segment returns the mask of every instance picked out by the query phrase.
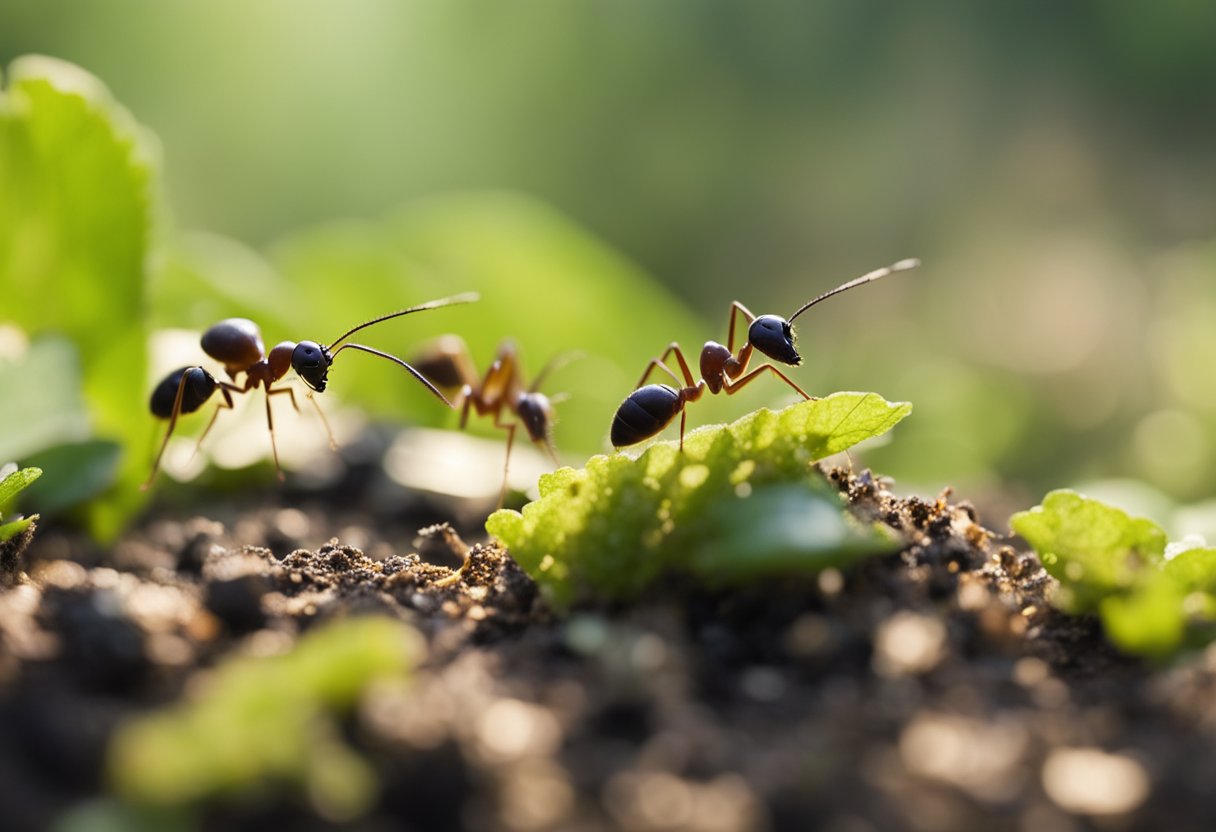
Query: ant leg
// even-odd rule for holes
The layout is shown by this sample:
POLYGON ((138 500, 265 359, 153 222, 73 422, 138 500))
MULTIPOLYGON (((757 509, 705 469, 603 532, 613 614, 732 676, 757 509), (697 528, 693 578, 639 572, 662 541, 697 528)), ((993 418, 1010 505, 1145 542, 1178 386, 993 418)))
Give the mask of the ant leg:
POLYGON ((471 385, 465 383, 460 392, 459 397, 461 412, 459 427, 462 430, 466 429, 471 407, 476 403, 477 395, 471 385))
POLYGON ((507 423, 500 422, 501 412, 495 414, 495 418, 494 423, 496 427, 506 430, 507 432, 506 454, 504 462, 502 485, 500 491, 500 496, 498 504, 498 509, 503 507, 508 487, 509 462, 517 425, 515 422, 507 423))
MULTIPOLYGON (((289 387, 271 388, 268 383, 265 388, 266 392, 265 405, 274 461, 278 479, 284 482, 285 476, 281 468, 274 432, 273 419, 271 405, 271 396, 285 393, 289 396, 294 409, 299 413, 299 407, 294 395, 294 390, 289 387)), ((333 439, 328 423, 322 412, 321 417, 327 431, 332 448, 336 451, 336 444, 333 439)), ((320 414, 320 409, 314 399, 314 403, 320 414)))
POLYGON ((234 406, 229 389, 226 383, 221 382, 220 391, 223 397, 224 401, 219 403, 206 427, 199 437, 192 453, 191 460, 197 455, 205 439, 211 430, 217 419, 221 409, 233 409, 234 406))
POLYGON ((553 463, 556 469, 561 467, 561 461, 557 453, 555 446, 549 437, 547 437, 540 443, 546 453, 546 454, 553 463))
POLYGON ((659 369, 668 374, 677 385, 681 382, 676 374, 659 359, 651 359, 647 366, 647 368, 642 377, 634 389, 639 389, 645 385, 646 381, 650 375, 655 369, 659 369))
POLYGON ((703 379, 697 382, 695 386, 691 386, 679 391, 679 395, 682 401, 680 405, 680 417, 679 450, 682 455, 683 449, 683 444, 686 426, 687 411, 686 407, 688 403, 698 401, 702 396, 707 388, 706 382, 703 379))
POLYGON ((726 394, 731 395, 756 378, 762 372, 769 369, 808 401, 816 398, 809 395, 783 373, 773 365, 766 363, 727 385, 722 389, 726 394))
POLYGON ((681 381, 665 363, 668 356, 674 354, 683 373, 685 386, 690 387, 695 386, 695 379, 677 342, 672 342, 658 359, 652 359, 648 364, 646 370, 635 388, 640 389, 645 383, 651 372, 657 368, 667 372, 678 385, 681 381))
POLYGON ((299 408, 294 395, 294 390, 289 387, 271 388, 267 387, 267 395, 287 394, 291 401, 293 407, 299 414, 299 408))
POLYGON ((176 393, 166 433, 154 460, 148 479, 140 487, 141 491, 147 491, 154 479, 170 438, 174 430, 180 411, 188 372, 183 372, 176 393))
MULTIPOLYGON (((329 422, 318 402, 311 392, 308 392, 307 397, 315 409, 322 423, 326 433, 331 451, 337 451, 338 447, 333 435, 329 422)), ((292 399, 294 404, 295 400, 293 395, 292 399)), ((290 388, 286 388, 290 393, 290 388)))
POLYGON ((744 316, 749 324, 754 321, 756 316, 742 304, 737 301, 733 301, 731 305, 728 332, 728 341, 727 348, 733 354, 734 352, 736 320, 738 315, 744 316))
POLYGON ((574 361, 580 360, 586 357, 582 351, 572 350, 555 355, 545 364, 537 375, 528 389, 529 392, 536 392, 549 374, 574 361))
POLYGON ((271 390, 267 386, 265 401, 265 407, 272 448, 272 453, 278 479, 281 483, 286 479, 281 467, 274 434, 273 419, 271 405, 271 390))
POLYGON ((301 412, 294 394, 293 388, 289 387, 285 387, 270 389, 268 386, 267 391, 268 395, 284 393, 288 394, 294 409, 297 413, 301 412))

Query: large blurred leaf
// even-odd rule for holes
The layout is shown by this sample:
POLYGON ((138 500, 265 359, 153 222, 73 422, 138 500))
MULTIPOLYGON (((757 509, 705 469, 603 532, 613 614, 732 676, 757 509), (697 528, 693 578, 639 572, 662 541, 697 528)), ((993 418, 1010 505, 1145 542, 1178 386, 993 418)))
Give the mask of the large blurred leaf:
MULTIPOLYGON (((479 303, 418 314, 359 333, 360 341, 409 357, 426 339, 452 331, 465 337, 480 371, 488 365, 500 340, 510 336, 520 345, 528 379, 555 354, 576 349, 588 356, 558 371, 545 386, 545 392, 570 392, 571 398, 559 406, 558 448, 576 453, 602 449, 613 411, 635 384, 647 362, 673 340, 681 340, 693 359, 708 334, 694 316, 632 264, 552 210, 528 198, 500 193, 479 193, 422 200, 383 222, 333 225, 291 237, 272 253, 293 291, 281 301, 295 310, 293 332, 265 333, 269 343, 281 339, 331 341, 348 328, 375 315, 437 297, 475 289, 482 295, 479 303)), ((416 382, 386 362, 346 352, 330 374, 333 392, 380 414, 433 425, 455 423, 416 382)))
POLYGON ((88 414, 80 390, 81 379, 77 352, 69 340, 58 337, 45 337, 37 340, 21 355, 13 360, 0 360, 0 461, 25 459, 33 453, 60 443, 79 440, 89 434, 88 414))
POLYGON ((377 789, 375 771, 343 739, 337 720, 351 710, 365 689, 376 679, 402 677, 414 666, 423 648, 415 631, 389 618, 368 616, 331 622, 302 636, 289 653, 270 657, 240 657, 224 660, 211 672, 206 684, 193 685, 189 694, 172 707, 128 721, 112 737, 106 766, 117 794, 136 807, 192 807, 204 800, 270 788, 302 787, 316 808, 330 818, 349 819, 369 809, 377 789))
POLYGON ((136 125, 95 78, 76 67, 47 58, 29 56, 13 63, 7 88, 0 96, 0 270, 5 288, 5 313, 30 332, 55 331, 69 336, 78 348, 84 390, 95 437, 117 441, 127 448, 115 482, 104 499, 91 502, 87 511, 93 532, 102 537, 113 536, 140 498, 137 487, 146 460, 129 449, 144 447, 147 434, 143 287, 152 221, 152 168, 146 143, 136 125))
MULTIPOLYGON (((194 329, 200 333, 224 318, 245 317, 256 321, 269 340, 267 348, 281 340, 304 338, 294 325, 301 306, 298 298, 270 263, 255 251, 235 240, 203 231, 176 234, 150 281, 150 313, 153 327, 194 329)), ((200 349, 195 360, 206 360, 200 349)))
POLYGON ((27 457, 26 462, 42 469, 47 473, 29 489, 22 504, 38 508, 40 512, 50 514, 66 510, 101 492, 113 482, 123 451, 115 442, 104 440, 87 440, 89 441, 58 445, 27 457))

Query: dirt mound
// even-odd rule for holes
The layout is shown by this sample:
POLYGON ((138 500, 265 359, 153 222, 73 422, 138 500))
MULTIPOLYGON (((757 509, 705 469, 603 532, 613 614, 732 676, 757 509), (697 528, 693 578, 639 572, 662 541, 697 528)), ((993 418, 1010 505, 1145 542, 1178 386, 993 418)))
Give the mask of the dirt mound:
MULTIPOLYGON (((1199 655, 1170 668, 1152 668, 1112 652, 1093 619, 1064 617, 1049 606, 1052 583, 1036 560, 982 527, 967 504, 895 498, 881 479, 835 469, 828 474, 860 518, 886 523, 911 541, 902 552, 819 574, 715 591, 671 575, 631 606, 583 606, 559 618, 546 609, 531 581, 494 542, 466 547, 449 526, 430 528, 408 555, 389 551, 402 517, 314 514, 304 505, 250 509, 225 520, 151 521, 108 554, 74 552, 71 541, 50 536, 46 548, 56 557, 29 564, 30 578, 0 593, 0 792, 8 829, 45 829, 64 809, 103 794, 105 743, 120 721, 178 699, 198 675, 235 650, 280 652, 319 622, 348 615, 389 615, 409 623, 426 636, 429 654, 407 684, 373 687, 346 721, 345 738, 375 771, 379 798, 357 828, 477 829, 755 830, 1209 828, 1216 813, 1208 796, 1216 765, 1212 714, 1216 661, 1199 655), (334 540, 315 549, 296 547, 302 515, 310 533, 355 529, 364 549, 334 540)), ((305 794, 264 788, 251 797, 197 806, 206 828, 326 827, 305 794)))

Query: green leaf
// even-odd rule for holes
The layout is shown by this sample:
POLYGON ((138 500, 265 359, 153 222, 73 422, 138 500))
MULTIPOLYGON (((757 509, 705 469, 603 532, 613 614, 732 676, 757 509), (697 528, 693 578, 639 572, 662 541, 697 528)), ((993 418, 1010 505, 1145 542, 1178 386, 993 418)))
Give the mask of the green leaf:
POLYGON ((1216 548, 1197 546, 1179 552, 1166 560, 1163 571, 1177 583, 1193 590, 1216 594, 1216 548))
POLYGON ((1045 569, 1061 583, 1060 603, 1066 609, 1079 612, 1094 610, 1105 595, 1132 587, 1146 574, 1154 573, 1163 561, 1167 539, 1164 530, 1149 519, 1132 517, 1119 509, 1069 490, 1057 490, 1048 494, 1040 506, 1015 514, 1010 520, 1010 526, 1038 552, 1045 569))
POLYGON ((0 523, 0 543, 4 543, 24 532, 35 522, 39 519, 39 515, 33 515, 4 523, 0 523))
POLYGON ((552 602, 560 606, 587 592, 602 597, 633 597, 666 571, 684 571, 709 580, 755 578, 778 573, 811 571, 861 555, 889 550, 890 540, 844 519, 838 496, 825 494, 822 480, 810 463, 889 430, 912 410, 908 403, 890 403, 873 393, 837 393, 826 398, 799 403, 777 412, 760 409, 727 426, 708 426, 687 434, 682 454, 675 441, 652 444, 635 459, 624 453, 593 457, 583 469, 564 468, 540 478, 540 499, 518 512, 500 509, 489 518, 485 528, 509 547, 514 558, 539 583, 552 602))
POLYGON ((1150 520, 1132 517, 1119 509, 1071 491, 1055 491, 1046 496, 1041 505, 1011 518, 1010 526, 1034 547, 1048 571, 1061 582, 1055 603, 1072 613, 1097 612, 1112 643, 1124 651, 1150 656, 1166 656, 1188 642, 1205 641, 1212 636, 1211 622, 1216 621, 1216 549, 1191 544, 1191 540, 1167 545, 1164 531, 1150 520))
POLYGON ((1124 651, 1149 656, 1164 656, 1175 650, 1183 642, 1187 621, 1184 609, 1185 590, 1176 582, 1160 572, 1154 572, 1145 577, 1130 592, 1110 594, 1100 600, 1098 609, 1106 634, 1114 644, 1124 651))
MULTIPOLYGON (((0 478, 0 520, 5 515, 19 494, 41 476, 42 470, 35 467, 30 467, 13 471, 0 478)), ((24 518, 18 518, 5 523, 0 523, 0 545, 23 533, 39 518, 38 514, 24 518)), ((0 470, 0 476, 5 472, 0 470)))
POLYGON ((131 806, 112 798, 99 798, 67 807, 57 818, 53 827, 54 832, 196 832, 202 825, 188 809, 163 809, 131 806))
POLYGON ((153 226, 153 165, 148 140, 97 79, 75 66, 43 57, 25 57, 11 65, 7 89, 0 93, 0 238, 0 274, 5 275, 5 308, 15 314, 18 324, 33 334, 54 330, 70 338, 76 346, 94 436, 116 442, 128 449, 107 499, 89 504, 90 527, 100 537, 112 537, 142 498, 136 486, 145 473, 146 457, 129 449, 146 447, 148 436, 144 283, 153 226))
POLYGON ((807 487, 799 484, 766 486, 755 490, 747 499, 739 500, 734 494, 720 498, 707 508, 702 540, 689 559, 688 567, 708 583, 730 583, 780 574, 814 573, 826 568, 843 566, 858 558, 900 549, 903 543, 883 526, 866 529, 842 511, 839 496, 826 487, 807 487))
POLYGON ((7 512, 19 493, 30 485, 42 475, 43 471, 35 467, 28 467, 12 472, 0 479, 0 518, 7 512))

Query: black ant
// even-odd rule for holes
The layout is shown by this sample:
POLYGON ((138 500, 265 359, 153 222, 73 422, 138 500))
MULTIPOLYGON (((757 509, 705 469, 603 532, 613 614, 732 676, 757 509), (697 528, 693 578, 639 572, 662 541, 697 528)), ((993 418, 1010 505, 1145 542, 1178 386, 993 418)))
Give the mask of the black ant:
POLYGON ((557 467, 560 463, 551 435, 556 397, 551 398, 539 392, 539 387, 551 372, 578 357, 578 353, 566 353, 549 360, 529 386, 525 386, 518 350, 512 340, 505 340, 500 344, 495 357, 483 376, 479 377, 467 346, 459 336, 449 335, 439 339, 413 361, 417 369, 438 386, 453 395, 454 407, 461 409, 460 428, 466 428, 471 409, 480 416, 493 415, 494 426, 507 431, 507 443, 500 502, 505 498, 510 456, 516 429, 521 423, 533 442, 544 451, 557 467), (504 421, 504 409, 514 416, 517 421, 504 421))
MULTIPOLYGON (((200 446, 214 424, 221 409, 233 407, 232 394, 244 393, 261 385, 266 391, 266 413, 275 465, 280 481, 283 477, 275 442, 270 396, 287 393, 294 408, 300 411, 291 387, 275 388, 271 385, 283 378, 289 368, 294 369, 311 391, 324 392, 328 381, 328 371, 337 354, 348 348, 370 353, 398 364, 410 373, 448 407, 455 406, 416 369, 395 356, 361 344, 340 343, 358 331, 379 323, 408 314, 478 300, 478 294, 467 293, 425 303, 375 318, 349 330, 326 347, 314 341, 281 342, 266 354, 258 325, 245 318, 228 318, 212 326, 201 337, 201 347, 206 354, 222 364, 230 381, 219 380, 201 366, 187 366, 172 371, 155 387, 150 400, 150 410, 156 417, 169 419, 168 428, 143 489, 147 489, 154 479, 179 415, 195 412, 218 390, 222 398, 196 445, 200 446), (243 384, 236 384, 239 373, 246 373, 243 384)), ((332 447, 337 447, 323 413, 309 391, 308 396, 320 414, 332 447)))
POLYGON ((724 346, 712 341, 706 342, 700 354, 701 381, 695 379, 677 343, 671 343, 660 358, 651 360, 634 391, 622 402, 613 419, 610 436, 613 447, 620 448, 639 443, 661 432, 676 416, 680 415, 680 447, 682 451, 686 419, 685 405, 700 399, 704 392, 734 394, 765 371, 771 371, 807 400, 812 398, 773 364, 767 362, 747 373, 753 350, 757 350, 777 362, 795 367, 802 362, 796 349, 792 321, 811 307, 837 294, 896 273, 917 267, 920 260, 908 259, 863 275, 809 301, 792 314, 788 320, 772 314, 756 316, 738 301, 732 302, 729 323, 728 345, 724 346), (657 368, 667 373, 679 384, 680 380, 664 362, 674 353, 683 375, 684 386, 679 389, 663 384, 646 384, 647 377, 657 368), (736 355, 734 351, 736 318, 740 314, 749 322, 746 342, 736 355))

